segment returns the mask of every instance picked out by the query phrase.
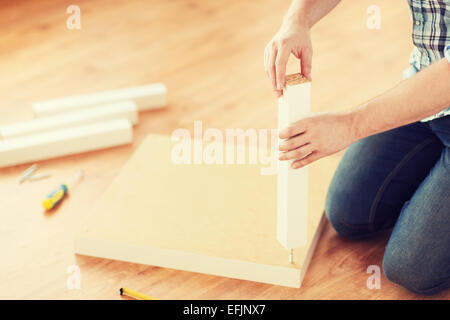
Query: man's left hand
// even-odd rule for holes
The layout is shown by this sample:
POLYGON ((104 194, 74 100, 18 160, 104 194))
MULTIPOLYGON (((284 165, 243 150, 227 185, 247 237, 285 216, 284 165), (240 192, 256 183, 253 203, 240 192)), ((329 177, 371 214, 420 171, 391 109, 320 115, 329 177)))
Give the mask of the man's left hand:
POLYGON ((282 129, 279 133, 280 139, 287 139, 279 143, 279 149, 281 152, 279 156, 279 160, 294 160, 291 165, 293 169, 298 169, 326 156, 333 154, 344 149, 357 140, 354 133, 353 122, 353 118, 351 113, 316 113, 308 116, 296 122, 287 128, 282 129))

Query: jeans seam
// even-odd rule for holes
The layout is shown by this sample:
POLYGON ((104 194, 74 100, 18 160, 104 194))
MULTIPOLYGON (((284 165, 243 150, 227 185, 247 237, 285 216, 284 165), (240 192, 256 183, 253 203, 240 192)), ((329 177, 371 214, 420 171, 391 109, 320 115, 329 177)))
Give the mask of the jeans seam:
POLYGON ((394 168, 389 174, 384 181, 377 192, 377 193, 371 207, 369 214, 369 221, 368 225, 369 231, 373 231, 376 209, 377 209, 385 190, 396 174, 412 157, 424 148, 436 140, 434 137, 430 137, 415 147, 403 157, 403 158, 394 168))
POLYGON ((368 226, 368 224, 359 224, 357 225, 349 224, 342 219, 340 219, 341 224, 345 225, 348 228, 355 230, 363 230, 367 228, 368 226))

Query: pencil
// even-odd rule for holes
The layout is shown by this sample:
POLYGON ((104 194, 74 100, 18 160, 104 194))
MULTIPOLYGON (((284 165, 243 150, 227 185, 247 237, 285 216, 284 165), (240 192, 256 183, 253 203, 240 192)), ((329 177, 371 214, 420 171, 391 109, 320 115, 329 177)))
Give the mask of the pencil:
POLYGON ((122 287, 124 288, 120 288, 120 295, 125 295, 129 296, 143 300, 158 300, 155 298, 138 292, 128 288, 122 287))

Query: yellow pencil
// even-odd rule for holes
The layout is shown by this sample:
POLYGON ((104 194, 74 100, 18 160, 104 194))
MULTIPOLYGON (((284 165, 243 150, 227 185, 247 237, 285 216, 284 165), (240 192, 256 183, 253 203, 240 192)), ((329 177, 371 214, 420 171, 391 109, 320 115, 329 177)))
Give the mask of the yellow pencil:
POLYGON ((129 296, 143 300, 157 300, 156 298, 143 294, 128 288, 122 287, 124 288, 120 288, 120 295, 124 295, 125 294, 129 296))

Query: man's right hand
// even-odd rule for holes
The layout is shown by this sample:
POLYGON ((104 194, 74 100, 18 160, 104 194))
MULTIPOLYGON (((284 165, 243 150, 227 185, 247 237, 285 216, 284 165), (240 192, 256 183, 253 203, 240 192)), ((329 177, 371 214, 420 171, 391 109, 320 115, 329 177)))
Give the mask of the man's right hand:
POLYGON ((286 64, 291 53, 300 60, 302 74, 311 81, 311 73, 312 57, 313 51, 310 36, 310 31, 307 23, 298 22, 298 19, 289 19, 283 23, 279 31, 268 44, 265 49, 264 58, 265 70, 272 84, 275 93, 277 97, 282 96, 282 90, 285 86, 286 64))

